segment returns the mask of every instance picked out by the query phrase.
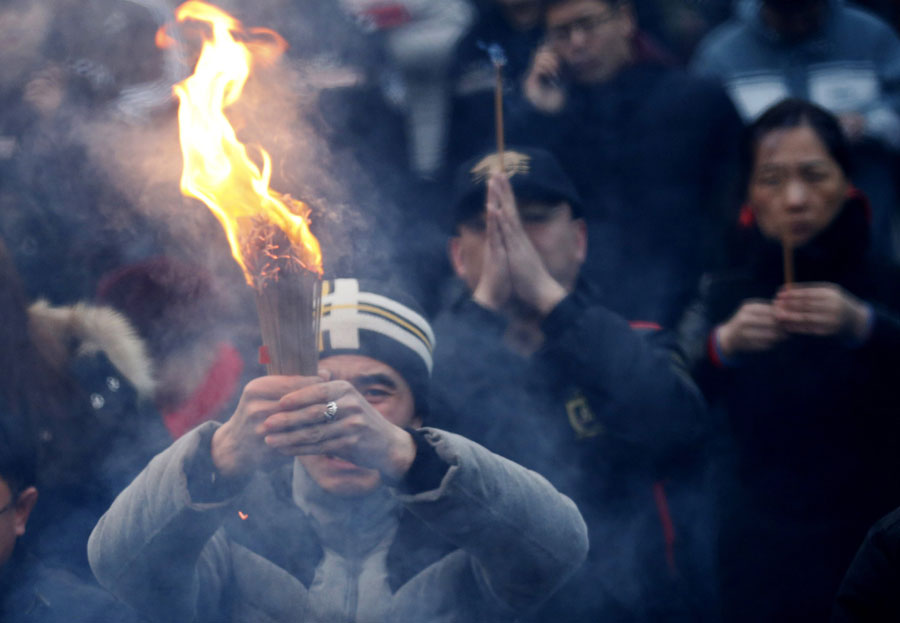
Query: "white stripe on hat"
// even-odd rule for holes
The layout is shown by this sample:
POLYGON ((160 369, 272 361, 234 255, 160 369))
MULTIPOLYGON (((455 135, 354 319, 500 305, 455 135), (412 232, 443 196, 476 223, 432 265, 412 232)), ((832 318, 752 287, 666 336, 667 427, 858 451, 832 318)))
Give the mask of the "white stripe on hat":
POLYGON ((359 303, 367 303, 379 306, 393 312, 418 328, 428 339, 433 347, 435 341, 435 337, 428 321, 418 313, 406 306, 396 301, 385 296, 369 292, 361 292, 358 298, 359 303))
POLYGON ((430 375, 433 365, 432 350, 435 339, 434 334, 427 320, 409 307, 385 296, 369 292, 360 292, 358 280, 350 278, 333 280, 334 289, 323 298, 323 314, 321 322, 321 333, 328 332, 330 348, 336 350, 358 350, 360 346, 359 329, 372 331, 390 338, 409 348, 423 360, 430 375), (383 316, 375 309, 368 311, 359 309, 361 305, 384 309, 383 313, 391 313, 417 330, 431 342, 428 343, 407 328, 383 316))
MULTIPOLYGON (((390 338, 404 345, 414 351, 424 362, 430 375, 433 365, 432 356, 423 342, 418 338, 406 330, 394 323, 381 317, 360 313, 357 322, 358 328, 372 331, 390 338)), ((332 349, 337 349, 332 338, 332 349)), ((333 338, 336 332, 330 331, 333 338)))
MULTIPOLYGON (((330 340, 332 349, 359 349, 360 346, 358 328, 361 324, 359 320, 360 313, 358 309, 352 308, 332 310, 328 317, 322 319, 322 331, 328 330, 326 325, 342 326, 345 330, 337 331, 330 331, 330 340)), ((359 293, 359 282, 355 279, 335 279, 334 284, 334 291, 325 297, 325 300, 331 303, 346 302, 356 305, 359 293)))

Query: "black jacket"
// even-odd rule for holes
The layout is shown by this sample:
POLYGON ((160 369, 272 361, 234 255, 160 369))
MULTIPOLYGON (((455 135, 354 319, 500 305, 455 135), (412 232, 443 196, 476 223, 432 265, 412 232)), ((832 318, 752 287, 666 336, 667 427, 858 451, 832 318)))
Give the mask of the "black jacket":
POLYGON ((509 143, 546 147, 558 157, 582 194, 589 231, 589 254, 584 269, 586 276, 602 290, 605 305, 628 318, 658 322, 666 327, 673 327, 690 301, 702 272, 716 260, 724 226, 731 223, 738 203, 735 193, 736 148, 742 123, 725 91, 718 84, 648 61, 624 69, 603 85, 570 85, 566 107, 557 115, 543 115, 525 103, 509 112, 509 143))
POLYGON ((900 509, 897 509, 881 520, 870 530, 845 577, 838 593, 832 617, 833 623, 892 623, 900 620, 900 557, 900 509))
POLYGON ((505 318, 479 306, 466 294, 434 322, 438 343, 432 387, 434 402, 432 413, 436 422, 542 474, 576 501, 586 520, 593 544, 617 542, 617 551, 594 548, 583 574, 537 615, 540 621, 618 620, 669 620, 673 612, 693 611, 688 590, 672 578, 690 576, 697 557, 688 528, 679 523, 688 470, 687 452, 695 450, 705 428, 705 411, 700 396, 667 343, 665 333, 646 325, 631 327, 627 321, 598 304, 584 285, 558 305, 541 325, 546 341, 536 354, 524 359, 503 343, 505 318))
POLYGON ((768 241, 755 229, 749 232, 744 266, 706 279, 700 300, 688 312, 682 332, 697 380, 722 428, 722 570, 725 586, 743 586, 746 591, 724 599, 755 620, 790 620, 790 610, 821 620, 826 617, 838 583, 870 524, 900 503, 900 420, 897 415, 900 356, 900 270, 867 260, 868 234, 867 211, 862 200, 850 199, 830 226, 795 254, 797 282, 832 282, 872 306, 874 312, 871 336, 861 345, 836 337, 791 336, 768 352, 743 355, 726 365, 718 361, 712 336, 713 328, 729 319, 746 299, 772 299, 784 281, 780 244, 768 241), (753 609, 765 604, 772 609, 763 614, 753 609), (766 600, 757 599, 758 594, 770 594, 766 600))
POLYGON ((20 542, 11 557, 0 570, 0 619, 6 623, 131 623, 139 620, 135 612, 95 585, 86 582, 68 571, 49 566, 30 552, 20 542))

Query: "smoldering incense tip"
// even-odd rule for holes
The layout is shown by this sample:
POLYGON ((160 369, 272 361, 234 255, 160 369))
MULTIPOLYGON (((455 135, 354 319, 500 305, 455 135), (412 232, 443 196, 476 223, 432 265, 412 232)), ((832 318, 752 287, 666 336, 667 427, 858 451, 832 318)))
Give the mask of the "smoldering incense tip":
POLYGON ((495 66, 501 67, 507 65, 507 58, 503 49, 498 43, 486 44, 480 41, 477 46, 486 52, 495 66))

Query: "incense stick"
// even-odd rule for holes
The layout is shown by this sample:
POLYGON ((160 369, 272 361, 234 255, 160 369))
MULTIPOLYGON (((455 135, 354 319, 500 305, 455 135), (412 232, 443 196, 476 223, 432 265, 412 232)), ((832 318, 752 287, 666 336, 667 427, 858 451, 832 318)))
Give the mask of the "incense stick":
POLYGON ((495 88, 495 114, 496 136, 497 150, 499 166, 501 172, 505 172, 505 162, 504 158, 505 146, 504 116, 503 107, 503 75, 502 71, 503 65, 495 61, 495 77, 496 81, 495 88))
POLYGON ((783 264, 784 284, 789 286, 793 284, 795 280, 794 261, 794 250, 792 245, 785 236, 782 240, 783 264))
POLYGON ((499 171, 505 173, 506 169, 505 162, 505 141, 503 101, 503 67, 508 63, 502 47, 496 43, 486 46, 480 43, 478 45, 487 52, 495 69, 495 95, 494 99, 495 109, 495 121, 497 154, 499 171))

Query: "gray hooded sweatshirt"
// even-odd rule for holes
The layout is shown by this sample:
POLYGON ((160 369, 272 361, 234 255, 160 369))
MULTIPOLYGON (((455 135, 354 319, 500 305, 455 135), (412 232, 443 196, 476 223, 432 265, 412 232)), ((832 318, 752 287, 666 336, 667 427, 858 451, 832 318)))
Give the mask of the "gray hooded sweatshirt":
POLYGON ((785 97, 792 96, 810 100, 837 114, 851 112, 863 114, 865 121, 865 135, 895 149, 900 149, 900 40, 890 26, 871 14, 845 5, 843 0, 828 0, 827 13, 822 27, 804 39, 797 41, 786 40, 764 23, 760 13, 760 1, 747 1, 742 4, 737 17, 716 29, 701 42, 692 64, 692 70, 699 74, 722 79, 744 120, 751 121, 767 108, 785 97))

